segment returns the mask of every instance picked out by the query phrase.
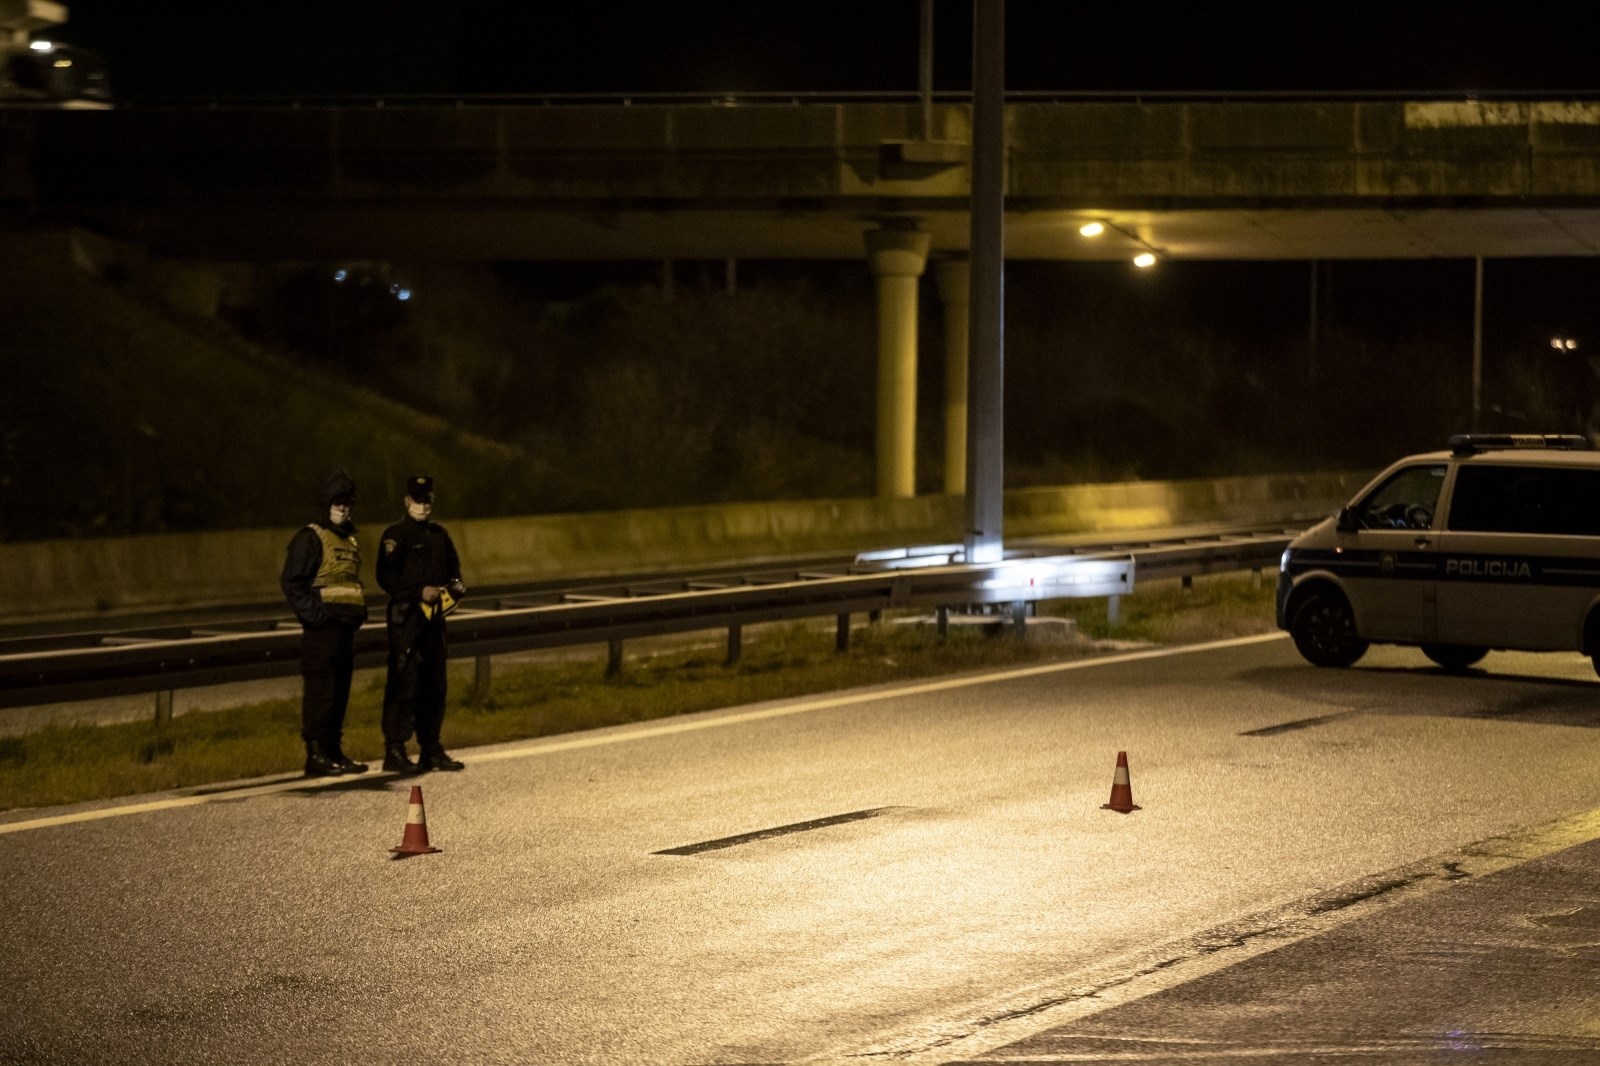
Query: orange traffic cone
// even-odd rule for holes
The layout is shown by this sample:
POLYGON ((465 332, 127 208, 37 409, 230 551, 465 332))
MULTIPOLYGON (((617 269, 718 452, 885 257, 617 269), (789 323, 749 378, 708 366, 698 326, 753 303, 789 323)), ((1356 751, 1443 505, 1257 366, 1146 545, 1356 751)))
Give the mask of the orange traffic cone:
POLYGON ((1107 804, 1102 805, 1102 809, 1108 809, 1123 813, 1129 813, 1142 808, 1133 803, 1127 756, 1126 751, 1119 751, 1115 768, 1110 800, 1107 804))
POLYGON ((410 794, 407 820, 405 825, 401 844, 389 850, 397 857, 433 853, 442 850, 429 845, 421 787, 413 784, 410 794))

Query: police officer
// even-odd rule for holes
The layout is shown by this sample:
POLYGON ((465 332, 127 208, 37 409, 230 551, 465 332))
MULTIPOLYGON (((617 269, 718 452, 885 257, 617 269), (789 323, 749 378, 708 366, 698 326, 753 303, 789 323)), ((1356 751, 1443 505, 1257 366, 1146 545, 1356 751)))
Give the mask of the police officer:
POLYGON ((445 528, 430 520, 434 495, 433 478, 419 475, 408 478, 405 503, 406 516, 384 531, 377 567, 377 579, 390 598, 387 610, 388 672, 382 720, 385 745, 384 770, 410 773, 434 770, 462 771, 464 764, 450 757, 441 746, 440 733, 447 691, 445 616, 465 592, 457 552, 445 528), (414 730, 420 749, 418 762, 411 762, 405 746, 414 730))
POLYGON ((342 468, 325 476, 319 492, 320 510, 316 520, 297 531, 289 544, 280 582, 284 595, 302 625, 301 670, 303 679, 302 735, 306 748, 305 775, 312 777, 366 772, 368 765, 350 760, 342 751, 342 731, 349 698, 354 660, 354 636, 368 617, 359 572, 361 557, 352 516, 355 493, 354 482, 342 468))

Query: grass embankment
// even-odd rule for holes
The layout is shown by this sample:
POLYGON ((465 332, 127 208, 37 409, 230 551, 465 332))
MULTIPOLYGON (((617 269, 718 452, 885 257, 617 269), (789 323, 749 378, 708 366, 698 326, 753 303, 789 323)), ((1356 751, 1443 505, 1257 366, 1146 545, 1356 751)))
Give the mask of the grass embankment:
POLYGON ((539 477, 544 462, 372 393, 312 365, 295 364, 151 305, 130 286, 99 280, 71 263, 64 235, 0 234, 0 290, 6 293, 4 328, 0 330, 0 394, 6 397, 5 422, 0 427, 0 539, 27 540, 200 529, 289 528, 310 516, 323 471, 345 465, 360 486, 369 522, 397 509, 404 477, 418 469, 432 473, 448 491, 454 515, 486 508, 527 479, 539 477))
MULTIPOLYGON (((470 661, 456 665, 444 737, 451 749, 541 736, 838 689, 1104 653, 1103 640, 1179 644, 1268 631, 1273 625, 1271 582, 1257 588, 1246 574, 1199 578, 1187 592, 1176 581, 1153 584, 1122 600, 1121 619, 1110 625, 1104 600, 1060 601, 1044 605, 1041 613, 1074 619, 1079 637, 1032 635, 1025 642, 954 625, 943 642, 931 626, 884 624, 855 629, 848 654, 835 653, 833 627, 794 625, 747 637, 739 664, 725 666, 721 644, 628 659, 619 677, 603 677, 603 651, 592 659, 497 666, 490 697, 479 701, 471 692, 470 661)), ((221 711, 191 713, 159 727, 152 723, 52 727, 20 737, 0 738, 0 809, 60 804, 297 771, 303 761, 297 700, 280 700, 221 711)), ((357 759, 379 755, 381 682, 371 682, 354 692, 346 727, 346 749, 357 759)))

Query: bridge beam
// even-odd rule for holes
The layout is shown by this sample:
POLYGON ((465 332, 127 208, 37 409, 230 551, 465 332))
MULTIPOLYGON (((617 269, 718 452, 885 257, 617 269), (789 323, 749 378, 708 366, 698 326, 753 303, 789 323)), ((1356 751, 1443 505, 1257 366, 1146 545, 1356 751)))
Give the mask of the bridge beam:
POLYGON ((910 226, 886 226, 864 233, 870 269, 876 280, 878 352, 876 451, 876 494, 881 498, 905 498, 915 496, 916 389, 919 280, 925 268, 932 235, 910 226))
POLYGON ((944 493, 959 496, 966 492, 966 452, 967 446, 970 261, 963 257, 938 259, 935 265, 937 289, 942 306, 945 371, 944 416, 944 493))

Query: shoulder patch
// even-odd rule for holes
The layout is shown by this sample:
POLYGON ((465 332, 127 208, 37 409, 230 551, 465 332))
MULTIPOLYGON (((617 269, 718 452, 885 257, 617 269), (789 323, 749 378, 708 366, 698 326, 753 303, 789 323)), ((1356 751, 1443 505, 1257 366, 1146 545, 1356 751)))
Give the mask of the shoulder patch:
POLYGON ((393 554, 397 547, 397 540, 390 538, 385 538, 382 543, 383 551, 385 555, 393 554))

